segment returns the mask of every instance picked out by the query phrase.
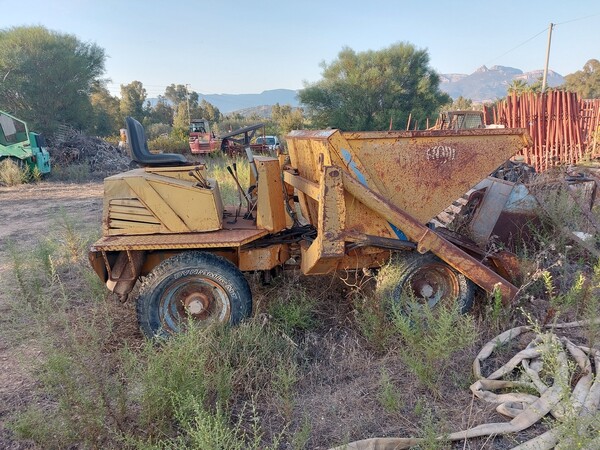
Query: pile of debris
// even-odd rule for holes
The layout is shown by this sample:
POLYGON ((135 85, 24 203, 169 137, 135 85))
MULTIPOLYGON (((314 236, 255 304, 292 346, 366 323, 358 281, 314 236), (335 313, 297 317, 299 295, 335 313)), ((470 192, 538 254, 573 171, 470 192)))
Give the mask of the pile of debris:
POLYGON ((59 133, 51 140, 49 140, 49 150, 53 167, 59 167, 66 168, 73 165, 88 164, 91 176, 102 178, 130 169, 131 158, 127 149, 117 147, 99 138, 90 136, 76 130, 68 129, 59 133))

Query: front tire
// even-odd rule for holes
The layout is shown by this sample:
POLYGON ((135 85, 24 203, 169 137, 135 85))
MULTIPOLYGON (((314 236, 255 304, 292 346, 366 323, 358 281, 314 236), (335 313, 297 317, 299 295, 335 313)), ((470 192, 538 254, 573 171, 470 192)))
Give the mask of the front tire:
POLYGON ((216 323, 226 323, 233 325, 250 316, 252 309, 252 301, 251 292, 247 281, 237 267, 227 260, 214 254, 198 251, 192 251, 179 254, 168 259, 156 266, 142 284, 136 301, 139 326, 144 335, 149 338, 164 337, 183 331, 189 319, 203 327, 216 323))

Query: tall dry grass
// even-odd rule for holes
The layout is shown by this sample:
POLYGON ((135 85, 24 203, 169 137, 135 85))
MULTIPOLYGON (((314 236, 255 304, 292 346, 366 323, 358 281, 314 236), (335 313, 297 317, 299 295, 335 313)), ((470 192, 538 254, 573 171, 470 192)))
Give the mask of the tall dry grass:
MULTIPOLYGON (((202 330, 189 326, 185 332, 159 344, 145 341, 137 330, 133 305, 121 305, 111 298, 87 264, 86 249, 95 236, 85 234, 75 219, 65 216, 58 219, 45 238, 31 252, 12 245, 12 323, 1 335, 14 340, 34 338, 40 347, 36 393, 26 410, 11 416, 11 428, 21 439, 30 439, 43 448, 125 448, 150 449, 201 448, 323 448, 372 436, 422 436, 425 448, 443 448, 447 444, 436 437, 463 427, 464 411, 469 411, 469 424, 494 420, 493 411, 473 401, 467 387, 471 380, 470 364, 479 345, 499 329, 529 321, 521 311, 542 323, 552 308, 557 319, 598 317, 600 278, 600 265, 583 250, 575 248, 572 241, 555 239, 555 225, 539 229, 534 242, 520 250, 527 282, 517 305, 505 310, 497 298, 480 295, 475 316, 460 316, 452 308, 435 312, 422 308, 408 308, 412 313, 386 308, 369 282, 350 288, 331 277, 303 278, 297 272, 286 273, 270 286, 262 286, 250 275, 257 306, 253 318, 236 328, 217 326, 202 330)), ((234 203, 237 198, 236 188, 226 168, 232 161, 215 158, 206 162, 234 203)), ((599 326, 589 326, 573 337, 597 348, 600 336, 599 326)), ((510 441, 497 438, 474 445, 505 449, 510 441)), ((567 429, 578 430, 587 425, 575 420, 567 429)), ((248 166, 240 159, 237 171, 248 166)))

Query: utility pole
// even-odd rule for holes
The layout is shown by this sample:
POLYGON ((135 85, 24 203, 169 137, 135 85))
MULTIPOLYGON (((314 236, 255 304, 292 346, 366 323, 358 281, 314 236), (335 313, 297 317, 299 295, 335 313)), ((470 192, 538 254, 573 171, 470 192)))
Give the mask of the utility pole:
POLYGON ((550 22, 548 36, 547 49, 545 65, 545 69, 544 71, 541 92, 544 93, 546 88, 548 71, 549 61, 550 52, 551 40, 552 32, 554 24, 550 22))
POLYGON ((187 106, 188 120, 188 124, 191 124, 190 110, 189 95, 189 84, 187 84, 185 85, 186 89, 186 96, 187 106))

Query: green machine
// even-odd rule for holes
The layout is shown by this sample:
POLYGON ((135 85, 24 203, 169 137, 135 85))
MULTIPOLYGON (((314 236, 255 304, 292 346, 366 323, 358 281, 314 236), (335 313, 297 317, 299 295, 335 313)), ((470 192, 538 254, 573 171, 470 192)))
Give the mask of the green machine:
POLYGON ((26 167, 32 172, 37 170, 41 174, 46 174, 50 172, 50 157, 43 136, 37 133, 29 132, 26 122, 16 118, 7 113, 0 111, 0 162, 9 158, 22 167, 26 167))

